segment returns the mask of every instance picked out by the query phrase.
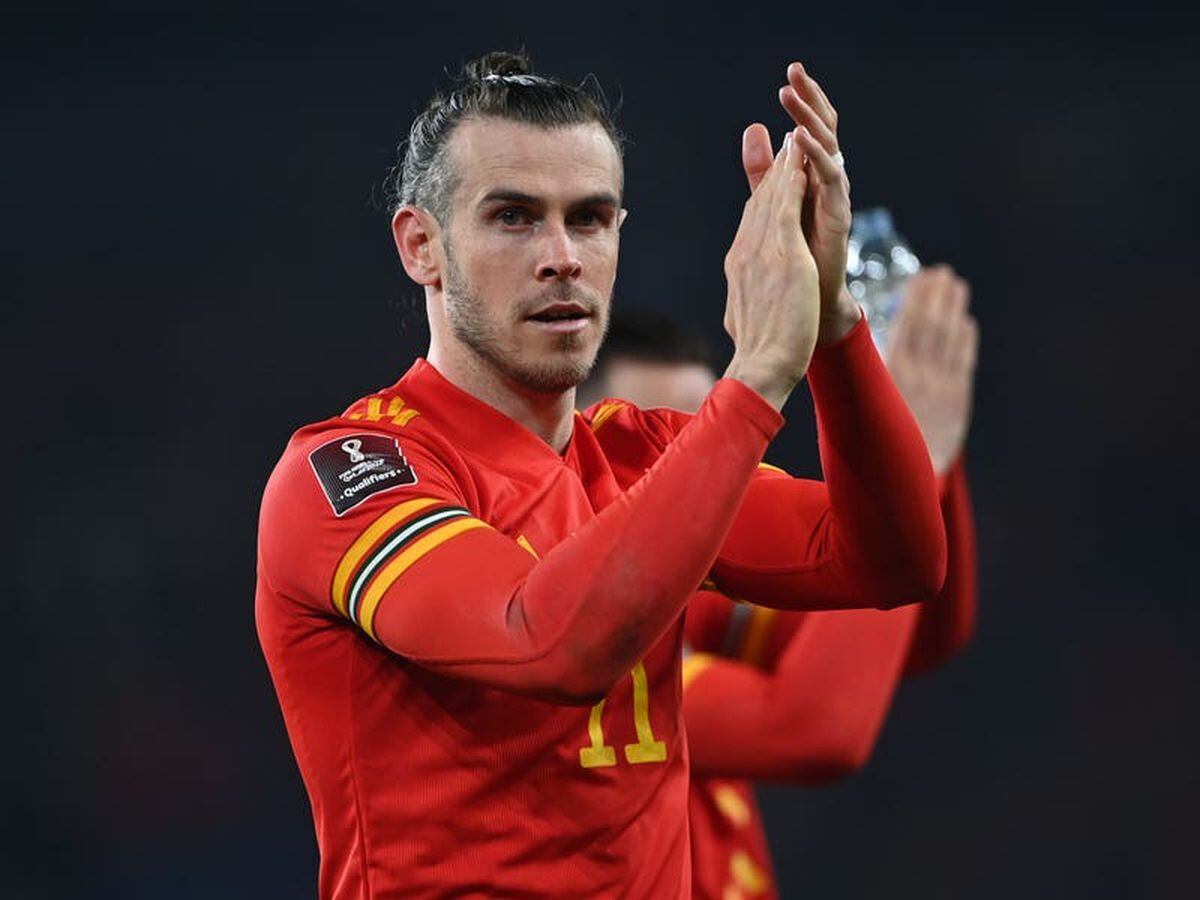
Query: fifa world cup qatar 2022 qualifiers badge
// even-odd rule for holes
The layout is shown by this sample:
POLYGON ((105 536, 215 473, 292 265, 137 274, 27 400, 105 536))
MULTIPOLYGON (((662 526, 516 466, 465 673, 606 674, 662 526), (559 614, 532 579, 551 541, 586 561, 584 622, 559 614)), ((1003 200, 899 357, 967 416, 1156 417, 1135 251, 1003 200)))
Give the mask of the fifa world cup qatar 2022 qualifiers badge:
POLYGON ((416 473, 403 454, 396 439, 385 435, 375 434, 359 434, 337 438, 326 443, 309 453, 309 460, 318 481, 337 516, 341 516, 376 493, 418 483, 416 473))

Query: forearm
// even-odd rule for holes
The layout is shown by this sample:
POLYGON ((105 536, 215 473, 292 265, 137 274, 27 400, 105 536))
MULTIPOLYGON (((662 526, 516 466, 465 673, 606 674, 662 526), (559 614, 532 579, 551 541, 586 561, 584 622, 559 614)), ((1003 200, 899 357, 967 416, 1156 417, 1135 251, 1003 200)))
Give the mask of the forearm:
POLYGON ((816 409, 825 485, 816 492, 805 482, 780 477, 756 479, 714 570, 723 591, 765 605, 790 608, 887 607, 932 598, 941 587, 945 572, 946 546, 934 475, 918 428, 877 354, 865 325, 860 323, 842 343, 817 351, 808 372, 816 409))
MULTIPOLYGON (((669 444, 649 473, 584 527, 536 561, 522 551, 523 559, 496 550, 497 563, 489 566, 471 558, 471 545, 465 540, 440 563, 457 571, 453 599, 444 591, 409 592, 382 606, 376 629, 382 641, 398 653, 425 667, 499 687, 568 702, 589 702, 602 695, 664 634, 710 567, 768 442, 782 422, 779 416, 743 385, 722 381, 693 420, 669 444)), ((482 552, 483 541, 503 539, 494 534, 477 539, 475 553, 482 552)))
POLYGON ((945 573, 946 548, 935 478, 919 428, 879 358, 864 319, 845 341, 816 358, 809 374, 818 421, 821 456, 833 517, 833 538, 841 552, 898 594, 894 602, 926 599, 940 589, 945 573))
POLYGON ((964 647, 974 632, 977 609, 977 570, 975 530, 964 460, 960 457, 946 474, 941 504, 949 549, 946 581, 938 597, 923 604, 906 667, 906 674, 914 674, 943 663, 964 647))
POLYGON ((772 673, 728 659, 689 660, 695 675, 685 687, 684 710, 693 770, 704 775, 815 783, 841 777, 862 767, 870 756, 895 691, 916 620, 916 609, 910 607, 889 612, 851 611, 810 615, 791 640, 772 673))

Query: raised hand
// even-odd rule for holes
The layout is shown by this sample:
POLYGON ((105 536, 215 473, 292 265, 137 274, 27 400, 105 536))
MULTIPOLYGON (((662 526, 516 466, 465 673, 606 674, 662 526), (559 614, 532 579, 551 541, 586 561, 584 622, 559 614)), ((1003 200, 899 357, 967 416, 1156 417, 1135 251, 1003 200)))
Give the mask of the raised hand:
POLYGON ((800 62, 792 62, 787 69, 788 84, 779 90, 779 100, 798 127, 799 142, 806 156, 807 187, 803 215, 804 232, 818 268, 821 296, 821 327, 818 342, 824 344, 835 342, 845 335, 859 320, 861 313, 854 301, 844 290, 847 244, 851 223, 850 187, 837 136, 838 114, 821 87, 806 71, 800 62))
POLYGON ((887 355, 887 366, 916 419, 928 448, 934 469, 939 474, 946 472, 962 452, 971 417, 973 385, 978 343, 978 325, 969 312, 969 286, 946 265, 921 270, 908 283, 903 301, 890 330, 887 355))
MULTIPOLYGON (((802 154, 795 132, 787 134, 780 151, 755 184, 724 265, 728 286, 725 327, 735 344, 735 354, 725 374, 749 385, 779 410, 806 371, 815 346, 820 318, 820 296, 817 267, 801 229, 801 207, 807 183, 802 154)), ((760 124, 747 129, 743 144, 754 134, 767 132, 760 124)))

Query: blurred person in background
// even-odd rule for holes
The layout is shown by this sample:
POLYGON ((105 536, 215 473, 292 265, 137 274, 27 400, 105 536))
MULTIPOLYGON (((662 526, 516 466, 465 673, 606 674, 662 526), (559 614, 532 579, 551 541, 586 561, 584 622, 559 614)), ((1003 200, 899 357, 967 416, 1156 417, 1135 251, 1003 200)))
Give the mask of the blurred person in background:
MULTIPOLYGON (((751 781, 767 781, 817 785, 847 776, 864 766, 877 740, 899 679, 940 664, 965 645, 974 628, 976 598, 974 531, 962 452, 969 421, 978 329, 968 311, 968 286, 945 267, 922 270, 908 282, 904 301, 891 332, 886 359, 891 374, 918 420, 938 478, 949 547, 948 576, 941 594, 933 600, 888 611, 784 612, 731 600, 709 582, 690 601, 686 619, 683 704, 692 775, 689 805, 693 862, 693 893, 698 900, 756 900, 778 896, 767 840, 751 781)), ((580 389, 581 404, 598 404, 590 416, 603 440, 603 419, 624 400, 646 409, 661 406, 694 411, 716 380, 709 352, 701 337, 654 313, 616 313, 591 378, 580 389)))

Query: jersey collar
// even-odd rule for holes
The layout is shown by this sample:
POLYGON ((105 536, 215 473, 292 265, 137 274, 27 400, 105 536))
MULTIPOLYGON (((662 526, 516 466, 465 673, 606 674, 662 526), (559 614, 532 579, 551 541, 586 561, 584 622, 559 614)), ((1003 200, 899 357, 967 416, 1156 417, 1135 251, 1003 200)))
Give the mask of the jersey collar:
POLYGON ((453 384, 424 358, 418 358, 393 389, 412 407, 420 411, 436 429, 459 449, 488 457, 495 463, 504 460, 526 463, 536 460, 570 465, 574 462, 580 429, 588 430, 580 413, 575 412, 572 435, 563 456, 559 456, 546 442, 527 428, 488 404, 453 384))

